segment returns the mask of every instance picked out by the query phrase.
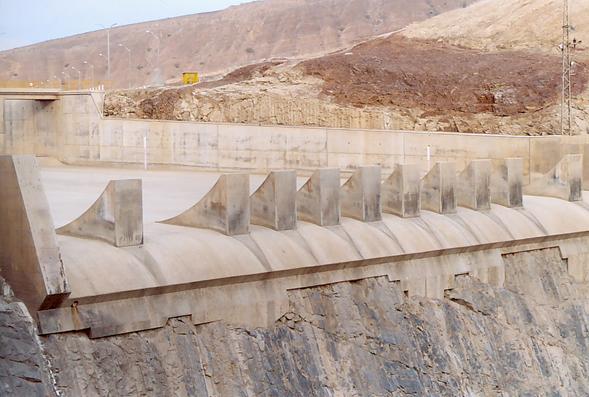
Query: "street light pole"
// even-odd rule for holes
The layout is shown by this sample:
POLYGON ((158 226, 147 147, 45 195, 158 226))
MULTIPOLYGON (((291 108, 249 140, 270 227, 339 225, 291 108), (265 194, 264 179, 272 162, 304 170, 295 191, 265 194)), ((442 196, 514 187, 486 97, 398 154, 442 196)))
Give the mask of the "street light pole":
MULTIPOLYGON (((99 53, 98 56, 104 58, 104 55, 101 53, 99 53)), ((104 83, 104 73, 102 76, 103 81, 104 83)))
POLYGON ((110 55, 110 30, 114 27, 118 25, 118 23, 113 23, 115 24, 110 25, 110 27, 106 27, 103 25, 99 25, 101 26, 105 29, 107 30, 107 81, 111 82, 110 81, 111 77, 110 55))
MULTIPOLYGON (((94 86, 94 65, 86 60, 83 61, 83 62, 90 70, 90 81, 92 86, 94 86)), ((88 79, 88 69, 86 72, 86 79, 88 79)))
POLYGON ((81 88, 81 72, 73 66, 71 66, 71 69, 76 71, 78 74, 78 83, 77 87, 79 91, 81 88))
MULTIPOLYGON (((90 79, 92 88, 93 86, 94 88, 94 65, 86 60, 85 61, 84 59, 83 64, 87 65, 87 69, 89 67, 91 72, 90 79)), ((88 72, 86 72, 86 79, 88 76, 88 72)))
POLYGON ((128 70, 127 74, 128 84, 128 88, 131 88, 131 76, 132 78, 131 69, 131 49, 124 45, 120 43, 119 42, 118 46, 123 48, 127 51, 128 55, 128 70))
POLYGON ((62 71, 61 74, 62 74, 64 79, 63 84, 64 88, 66 88, 66 81, 69 81, 70 79, 70 78, 69 74, 64 71, 62 71))

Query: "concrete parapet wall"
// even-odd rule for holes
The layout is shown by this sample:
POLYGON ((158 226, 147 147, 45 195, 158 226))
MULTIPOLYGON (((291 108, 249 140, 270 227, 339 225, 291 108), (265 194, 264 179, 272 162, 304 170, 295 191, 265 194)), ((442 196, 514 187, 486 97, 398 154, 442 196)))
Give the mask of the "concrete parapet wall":
MULTIPOLYGON (((359 166, 367 164, 380 165, 385 173, 391 173, 396 163, 416 163, 424 174, 436 161, 454 161, 458 169, 463 169, 474 159, 498 160, 511 157, 523 158, 524 185, 529 183, 530 175, 535 178, 546 173, 566 154, 583 154, 589 146, 589 136, 551 136, 541 137, 412 132, 398 131, 272 126, 143 120, 103 119, 100 112, 101 100, 94 94, 64 94, 56 101, 48 102, 5 99, 0 114, 4 113, 4 122, 0 127, 0 153, 12 154, 25 153, 55 157, 67 163, 82 164, 113 163, 142 163, 146 153, 149 164, 182 165, 221 170, 232 170, 236 169, 263 172, 273 169, 293 169, 309 171, 319 168, 338 168, 345 172, 351 172, 359 166), (144 153, 144 137, 147 149, 144 153)), ((585 175, 589 176, 589 156, 585 156, 583 164, 585 175)))

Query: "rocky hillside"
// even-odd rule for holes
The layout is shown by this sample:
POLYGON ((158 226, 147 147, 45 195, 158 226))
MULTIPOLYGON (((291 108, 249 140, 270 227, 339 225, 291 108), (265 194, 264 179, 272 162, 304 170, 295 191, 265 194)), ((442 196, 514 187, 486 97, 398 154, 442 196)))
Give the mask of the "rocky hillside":
POLYGON ((9 286, 0 277, 0 396, 28 396, 51 397, 56 396, 54 384, 49 365, 44 355, 41 339, 36 335, 36 329, 25 305, 14 298, 9 286))
MULTIPOLYGON (((266 63, 239 69, 217 82, 180 88, 117 91, 107 94, 105 110, 107 116, 221 122, 325 126, 329 127, 448 131, 518 134, 551 134, 559 131, 560 61, 557 56, 518 50, 491 53, 473 49, 467 49, 437 42, 405 38, 394 35, 387 38, 374 39, 338 53, 301 62, 276 64, 266 63)), ((574 93, 580 97, 576 105, 584 113, 587 102, 582 95, 587 81, 585 65, 579 64, 576 68, 578 74, 574 82, 574 93)), ((576 131, 587 131, 589 117, 575 117, 576 131)))
MULTIPOLYGON (((113 92, 106 99, 106 116, 223 122, 323 126, 327 127, 446 131, 534 135, 560 133, 561 59, 557 48, 562 27, 560 1, 542 0, 485 0, 415 24, 393 35, 375 38, 331 54, 298 62, 292 61, 263 62, 239 69, 219 81, 191 87, 113 92)), ((573 133, 580 134, 589 133, 589 91, 587 85, 586 53, 582 42, 576 50, 573 74, 573 133)), ((573 1, 571 16, 574 24, 589 20, 589 6, 573 1)), ((576 38, 585 42, 586 24, 575 29, 576 38)))
MULTIPOLYGON (((377 35, 403 28, 412 22, 419 21, 458 7, 465 6, 477 0, 414 0, 410 2, 399 0, 263 0, 231 7, 225 10, 118 27, 111 30, 111 75, 115 87, 141 86, 159 81, 178 82, 183 71, 194 70, 204 74, 227 72, 240 66, 271 58, 302 57, 329 52, 377 35), (145 31, 150 30, 159 36, 160 56, 157 60, 158 40, 145 31), (131 48, 131 67, 129 68, 127 52, 119 43, 131 48)), ((98 54, 106 55, 106 31, 101 30, 7 51, 0 52, 0 80, 52 80, 52 84, 66 72, 71 80, 77 80, 77 73, 71 70, 71 65, 82 71, 84 80, 92 80, 91 69, 84 61, 94 65, 94 80, 106 80, 106 59, 98 54)))
MULTIPOLYGON (((36 339, 20 337, 18 346, 24 353, 17 356, 12 351, 0 350, 0 378, 8 394, 17 390, 13 385, 25 376, 36 379, 37 391, 31 388, 27 396, 44 395, 44 384, 64 396, 151 395, 198 396, 292 396, 304 394, 310 396, 404 396, 427 395, 450 396, 508 396, 589 395, 589 323, 588 284, 575 284, 566 273, 566 262, 561 259, 558 248, 507 255, 505 288, 494 288, 469 276, 458 277, 456 288, 448 291, 442 300, 405 296, 395 283, 379 278, 292 291, 290 295, 290 309, 272 328, 240 328, 221 323, 193 326, 187 318, 170 319, 165 328, 90 341, 84 333, 71 333, 40 338, 50 367, 30 366, 30 375, 5 371, 18 363, 40 361, 39 343, 36 339), (40 376, 38 368, 50 368, 54 380, 50 382, 47 370, 40 376)), ((28 322, 12 314, 4 321, 8 330, 26 328, 28 322)), ((18 311, 16 307, 3 305, 3 313, 18 311)))

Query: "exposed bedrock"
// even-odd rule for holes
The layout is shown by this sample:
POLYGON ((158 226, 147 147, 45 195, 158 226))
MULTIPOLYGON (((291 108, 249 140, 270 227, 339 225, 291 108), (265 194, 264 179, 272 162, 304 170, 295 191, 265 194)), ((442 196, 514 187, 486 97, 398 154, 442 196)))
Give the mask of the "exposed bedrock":
POLYGON ((567 265, 556 248, 505 255, 505 288, 495 288, 466 275, 457 277, 455 289, 446 291, 444 299, 407 298, 398 284, 383 277, 289 291, 289 311, 271 328, 235 328, 220 322, 194 326, 188 318, 172 318, 164 328, 90 340, 85 333, 65 333, 42 337, 56 380, 58 390, 69 396, 145 395, 206 396, 333 396, 436 395, 449 396, 472 395, 583 395, 589 394, 589 309, 587 284, 575 284, 567 273, 567 265))
POLYGON ((53 383, 49 370, 48 363, 43 355, 40 341, 36 334, 36 329, 25 305, 14 298, 9 286, 0 277, 0 396, 36 396, 51 397, 56 396, 53 387, 53 383))

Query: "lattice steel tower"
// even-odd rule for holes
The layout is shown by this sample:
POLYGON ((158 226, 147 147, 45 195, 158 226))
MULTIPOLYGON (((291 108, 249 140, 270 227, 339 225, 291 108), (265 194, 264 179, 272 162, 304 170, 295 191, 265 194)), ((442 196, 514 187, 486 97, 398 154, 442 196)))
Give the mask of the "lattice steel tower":
POLYGON ((562 90, 561 113, 561 134, 566 135, 571 135, 571 110, 571 98, 572 94, 571 89, 571 49, 572 45, 570 39, 570 35, 571 27, 569 23, 569 0, 564 0, 563 17, 563 37, 561 45, 562 55, 562 90))

